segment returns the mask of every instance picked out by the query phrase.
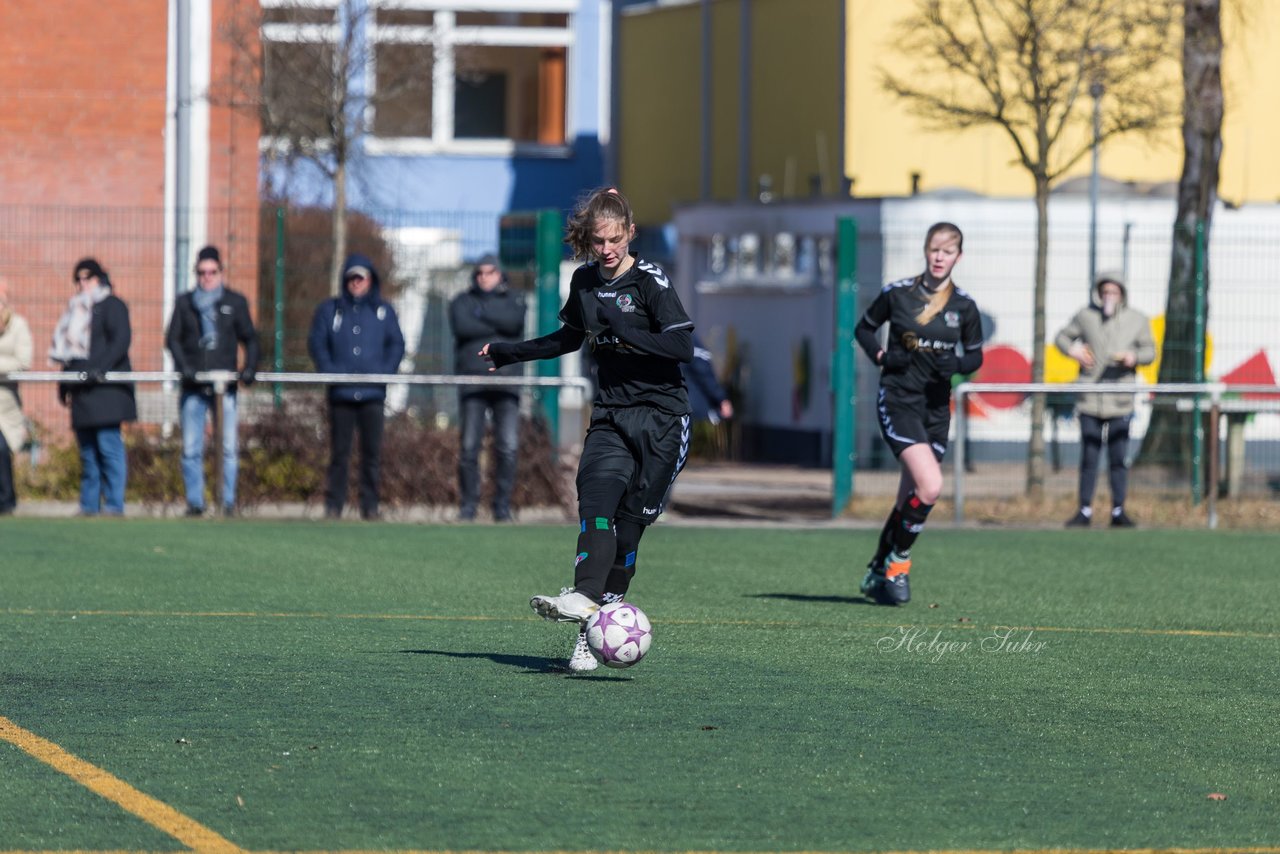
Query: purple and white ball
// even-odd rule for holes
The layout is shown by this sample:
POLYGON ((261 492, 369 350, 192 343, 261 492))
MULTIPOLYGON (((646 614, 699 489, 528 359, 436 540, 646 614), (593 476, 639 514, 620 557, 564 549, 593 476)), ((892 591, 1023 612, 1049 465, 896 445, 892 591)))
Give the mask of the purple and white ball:
POLYGON ((589 618, 586 624, 587 643, 593 656, 604 665, 615 668, 626 668, 638 663, 648 651, 652 640, 652 626, 644 612, 629 602, 615 602, 603 606, 589 618))

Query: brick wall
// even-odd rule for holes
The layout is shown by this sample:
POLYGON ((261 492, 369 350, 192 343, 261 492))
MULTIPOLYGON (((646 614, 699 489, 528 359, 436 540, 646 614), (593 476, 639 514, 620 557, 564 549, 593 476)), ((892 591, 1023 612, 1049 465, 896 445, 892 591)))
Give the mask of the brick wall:
MULTIPOLYGON (((0 227, 0 274, 9 279, 12 302, 31 324, 36 346, 35 370, 49 369, 46 353, 53 326, 71 294, 72 265, 82 256, 95 256, 110 273, 118 295, 130 305, 134 336, 130 354, 136 370, 159 370, 163 365, 164 292, 164 213, 168 4, 154 0, 4 0, 0 5, 0 227)), ((257 124, 253 112, 236 112, 224 102, 210 105, 209 240, 222 246, 230 283, 256 303, 257 124)), ((65 431, 67 419, 49 387, 30 385, 22 388, 26 411, 47 429, 65 431)), ((212 73, 229 64, 229 48, 220 28, 231 0, 214 0, 212 73)), ((138 391, 154 395, 155 386, 138 391)), ((189 268, 194 258, 178 261, 189 268)))

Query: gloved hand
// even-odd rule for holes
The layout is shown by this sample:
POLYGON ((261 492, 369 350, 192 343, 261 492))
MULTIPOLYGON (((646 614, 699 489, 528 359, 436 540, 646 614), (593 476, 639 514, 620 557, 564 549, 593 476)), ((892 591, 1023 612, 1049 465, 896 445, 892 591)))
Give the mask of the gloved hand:
POLYGON ((507 342, 492 342, 488 344, 487 357, 493 364, 495 368, 500 368, 519 361, 513 357, 512 352, 514 345, 507 342))
POLYGON ((239 382, 247 387, 253 385, 256 381, 256 370, 249 368, 245 368, 239 373, 239 382))
POLYGON ((85 372, 86 383, 91 385, 101 383, 105 381, 105 372, 98 369, 90 369, 85 372))
POLYGON ((900 349, 891 349, 882 351, 880 363, 883 372, 890 373, 895 373, 900 372, 906 369, 910 363, 911 359, 911 355, 908 351, 900 349))
POLYGON ((935 366, 940 376, 944 378, 949 378, 953 375, 959 372, 959 360, 953 349, 948 349, 935 352, 935 366))
POLYGON ((197 370, 190 368, 186 368, 181 371, 183 383, 193 384, 197 381, 196 378, 197 370))

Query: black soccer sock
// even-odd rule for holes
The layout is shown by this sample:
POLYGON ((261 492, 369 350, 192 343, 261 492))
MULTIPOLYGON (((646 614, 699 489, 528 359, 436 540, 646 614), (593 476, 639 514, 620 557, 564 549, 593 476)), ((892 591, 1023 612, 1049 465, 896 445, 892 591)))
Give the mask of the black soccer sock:
POLYGON ((916 539, 922 530, 929 514, 934 505, 924 503, 912 492, 907 498, 901 509, 901 522, 894 531, 892 539, 893 551, 902 557, 907 557, 916 539))
POLYGON ((595 517, 582 520, 578 541, 575 571, 574 589, 600 603, 607 579, 614 561, 617 549, 616 535, 611 521, 605 517, 595 517))
POLYGON ((884 561, 892 550, 892 541, 894 533, 901 524, 902 518, 901 511, 895 504, 882 529, 878 543, 872 562, 872 566, 882 566, 884 561))
POLYGON ((616 554, 604 588, 605 594, 625 595, 636 571, 636 560, 639 542, 647 526, 628 520, 616 520, 614 527, 616 538, 616 554))

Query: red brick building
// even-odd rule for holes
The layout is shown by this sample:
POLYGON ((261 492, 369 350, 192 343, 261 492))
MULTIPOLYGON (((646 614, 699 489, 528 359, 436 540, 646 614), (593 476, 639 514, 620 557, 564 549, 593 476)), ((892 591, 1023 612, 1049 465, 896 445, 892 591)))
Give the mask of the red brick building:
MULTIPOLYGON (((136 370, 160 370, 164 365, 163 332, 176 289, 189 286, 195 252, 206 242, 222 247, 229 285, 246 293, 256 307, 258 136, 256 112, 228 106, 228 79, 234 52, 227 35, 238 0, 5 0, 0 5, 0 275, 8 279, 14 307, 30 321, 36 347, 35 370, 48 370, 47 351, 53 326, 71 294, 72 265, 83 256, 95 256, 110 273, 118 295, 130 305, 134 337, 130 353, 136 370), (187 56, 192 95, 187 112, 191 126, 189 239, 183 241, 175 205, 178 56, 187 56), (176 50, 178 3, 190 17, 190 51, 176 50)), ((27 412, 47 430, 65 431, 67 418, 48 386, 25 385, 22 391, 27 412)), ((163 408, 158 385, 139 387, 143 421, 157 421, 163 408)))

